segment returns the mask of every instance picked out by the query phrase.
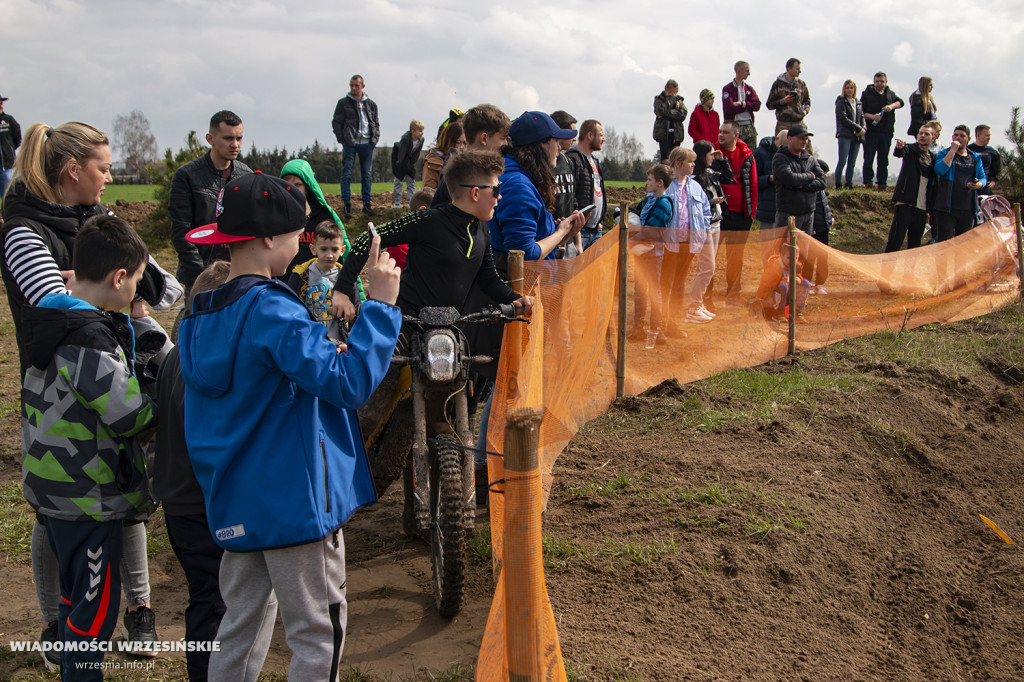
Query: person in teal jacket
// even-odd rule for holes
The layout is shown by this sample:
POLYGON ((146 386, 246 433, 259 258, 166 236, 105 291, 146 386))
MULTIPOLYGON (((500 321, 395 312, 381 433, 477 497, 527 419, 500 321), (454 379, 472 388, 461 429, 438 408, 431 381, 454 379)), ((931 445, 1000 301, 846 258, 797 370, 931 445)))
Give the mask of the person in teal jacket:
POLYGON ((937 154, 934 168, 936 188, 932 202, 932 221, 937 242, 945 241, 969 231, 979 222, 978 190, 985 186, 987 180, 981 156, 967 149, 970 138, 969 128, 962 124, 954 128, 952 144, 937 154))

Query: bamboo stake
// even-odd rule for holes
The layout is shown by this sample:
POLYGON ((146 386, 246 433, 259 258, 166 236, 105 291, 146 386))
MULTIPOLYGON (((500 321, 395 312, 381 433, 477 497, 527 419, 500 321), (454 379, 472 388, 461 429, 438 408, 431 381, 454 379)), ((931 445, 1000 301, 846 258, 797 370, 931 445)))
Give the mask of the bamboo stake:
POLYGON ((627 301, 626 296, 627 281, 628 215, 628 203, 620 203, 618 254, 618 316, 616 372, 617 376, 616 389, 616 397, 620 398, 624 396, 627 301))
POLYGON ((790 249, 789 290, 789 337, 788 354, 792 356, 795 352, 796 330, 795 324, 796 314, 796 266, 798 251, 796 241, 795 217, 790 216, 788 222, 790 249))

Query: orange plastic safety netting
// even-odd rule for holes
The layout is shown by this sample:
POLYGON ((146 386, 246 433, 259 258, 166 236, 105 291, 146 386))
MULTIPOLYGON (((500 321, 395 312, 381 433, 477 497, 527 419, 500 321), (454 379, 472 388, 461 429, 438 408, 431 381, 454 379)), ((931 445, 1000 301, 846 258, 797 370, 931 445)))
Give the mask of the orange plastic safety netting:
MULTIPOLYGON (((574 260, 526 263, 526 282, 537 300, 531 325, 510 325, 506 328, 487 437, 487 450, 502 452, 508 411, 527 406, 541 410, 537 472, 506 475, 501 456, 488 456, 489 481, 506 480, 505 486, 493 485, 490 497, 492 545, 498 584, 477 664, 477 680, 565 679, 554 621, 544 583, 539 519, 505 528, 505 506, 526 519, 534 506, 538 517, 549 496, 553 463, 582 424, 602 413, 615 398, 617 374, 619 239, 615 229, 574 260), (531 562, 529 590, 517 584, 514 599, 506 597, 503 564, 513 560, 531 562), (533 661, 510 658, 508 642, 524 637, 533 661)), ((695 298, 691 286, 700 267, 700 255, 689 256, 687 243, 673 252, 658 229, 630 227, 628 246, 624 393, 638 393, 671 377, 688 383, 729 369, 754 366, 788 353, 789 253, 785 228, 750 231, 742 235, 722 233, 711 286, 695 298), (687 321, 687 313, 698 299, 717 312, 711 321, 687 321)), ((1018 298, 1016 228, 1011 216, 999 216, 949 241, 891 254, 852 255, 827 247, 802 232, 797 232, 796 348, 806 350, 851 337, 973 317, 999 309, 1018 298)))

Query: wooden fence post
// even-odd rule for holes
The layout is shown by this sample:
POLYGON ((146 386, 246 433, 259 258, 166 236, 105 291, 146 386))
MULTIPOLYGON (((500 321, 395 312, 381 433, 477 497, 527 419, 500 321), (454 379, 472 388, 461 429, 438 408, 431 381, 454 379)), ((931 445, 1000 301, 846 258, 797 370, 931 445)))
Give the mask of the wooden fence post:
POLYGON ((541 525, 539 455, 539 433, 541 411, 529 408, 514 408, 509 412, 506 424, 504 448, 505 489, 506 497, 504 511, 504 570, 506 629, 506 657, 510 681, 519 682, 543 679, 537 673, 543 654, 539 649, 534 626, 542 605, 543 559, 532 554, 533 550, 540 552, 541 525), (538 538, 537 547, 526 547, 526 540, 532 537, 538 538))
POLYGON ((627 284, 628 214, 628 203, 624 202, 620 204, 618 252, 618 320, 616 373, 617 377, 616 386, 616 397, 620 398, 624 396, 625 373, 626 326, 627 310, 627 284))

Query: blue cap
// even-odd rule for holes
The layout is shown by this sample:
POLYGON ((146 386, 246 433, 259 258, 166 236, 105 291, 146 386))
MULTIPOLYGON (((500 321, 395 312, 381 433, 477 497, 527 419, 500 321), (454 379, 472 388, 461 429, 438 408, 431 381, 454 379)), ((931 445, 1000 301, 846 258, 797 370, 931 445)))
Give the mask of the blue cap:
POLYGON ((558 126, 548 114, 538 111, 527 111, 512 122, 509 129, 509 133, 513 146, 519 147, 542 141, 552 137, 560 139, 571 139, 577 137, 577 130, 563 129, 558 126))

